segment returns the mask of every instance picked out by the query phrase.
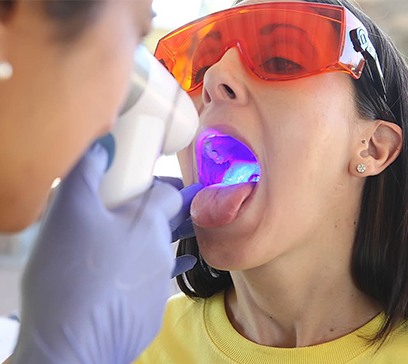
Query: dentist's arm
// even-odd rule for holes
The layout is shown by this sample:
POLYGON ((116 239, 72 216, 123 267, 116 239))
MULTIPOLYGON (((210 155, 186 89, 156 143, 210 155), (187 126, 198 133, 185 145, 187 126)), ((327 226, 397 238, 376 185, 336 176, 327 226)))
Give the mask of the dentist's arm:
MULTIPOLYGON (((167 183, 157 182, 147 192, 113 211, 107 210, 99 198, 98 189, 106 167, 108 153, 99 145, 95 145, 61 184, 48 212, 23 277, 22 294, 21 328, 12 363, 56 363, 60 364, 91 363, 129 363, 139 355, 155 336, 161 325, 165 303, 170 293, 170 278, 175 265, 170 243, 172 234, 169 220, 178 221, 177 214, 182 204, 182 198, 177 189, 167 183)), ((191 190, 183 214, 188 214, 189 204, 195 190, 191 190)))

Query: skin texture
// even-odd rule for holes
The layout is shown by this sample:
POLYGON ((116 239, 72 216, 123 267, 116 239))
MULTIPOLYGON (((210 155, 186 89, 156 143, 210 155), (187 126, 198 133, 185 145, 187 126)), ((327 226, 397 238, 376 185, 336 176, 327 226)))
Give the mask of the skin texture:
POLYGON ((0 168, 3 172, 0 181, 0 231, 16 231, 27 226, 37 218, 45 203, 53 180, 58 177, 64 177, 91 143, 110 129, 115 121, 115 117, 126 95, 135 47, 151 27, 151 0, 130 1, 122 0, 108 0, 102 4, 96 17, 75 40, 68 42, 55 40, 56 24, 44 15, 38 2, 18 1, 11 17, 0 23, 0 59, 9 61, 14 67, 14 76, 9 80, 0 82, 0 168))
MULTIPOLYGON (((350 257, 360 206, 361 193, 366 177, 380 173, 397 158, 401 145, 401 130, 397 125, 380 120, 362 120, 355 107, 352 80, 347 74, 332 73, 286 82, 266 82, 254 77, 242 62, 236 49, 229 49, 222 58, 206 72, 202 90, 193 92, 192 96, 200 115, 200 131, 210 128, 229 134, 243 141, 253 150, 261 164, 262 178, 252 194, 242 207, 236 220, 229 224, 215 228, 195 228, 201 255, 213 267, 231 272, 234 288, 227 293, 226 306, 231 323, 242 335, 259 344, 282 347, 293 347, 313 345, 340 337, 360 327, 380 311, 380 307, 356 288, 349 271, 350 257), (363 174, 356 172, 356 166, 363 162, 368 168, 363 174)), ((193 148, 191 147, 178 155, 186 185, 197 180, 193 148)), ((240 4, 256 3, 265 1, 248 1, 240 4)))

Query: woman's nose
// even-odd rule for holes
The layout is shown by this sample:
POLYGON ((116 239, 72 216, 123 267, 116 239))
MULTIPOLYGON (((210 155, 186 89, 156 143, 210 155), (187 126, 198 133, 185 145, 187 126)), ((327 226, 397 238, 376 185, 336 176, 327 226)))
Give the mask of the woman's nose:
POLYGON ((203 104, 206 105, 219 102, 230 102, 238 105, 242 105, 246 103, 248 98, 244 79, 247 72, 237 49, 231 47, 223 56, 219 61, 208 69, 204 75, 202 95, 203 104))

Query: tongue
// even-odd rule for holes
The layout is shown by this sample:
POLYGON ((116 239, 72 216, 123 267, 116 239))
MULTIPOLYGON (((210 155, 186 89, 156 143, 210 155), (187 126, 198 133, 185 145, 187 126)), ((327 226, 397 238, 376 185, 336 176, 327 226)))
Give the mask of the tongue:
POLYGON ((191 210, 191 216, 194 223, 195 224, 202 227, 216 227, 225 225, 235 220, 242 205, 252 192, 256 184, 257 183, 240 183, 242 184, 228 185, 218 184, 207 187, 198 192, 192 201, 191 210))

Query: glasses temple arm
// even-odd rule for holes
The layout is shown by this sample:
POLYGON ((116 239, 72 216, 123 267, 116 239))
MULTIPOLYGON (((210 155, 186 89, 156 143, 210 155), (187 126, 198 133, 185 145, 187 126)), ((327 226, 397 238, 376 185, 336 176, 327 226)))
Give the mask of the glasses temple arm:
POLYGON ((350 31, 350 36, 355 50, 361 53, 366 61, 367 68, 369 72, 371 78, 376 86, 377 90, 381 91, 381 95, 387 102, 387 96, 383 74, 379 60, 375 49, 369 38, 366 29, 359 27, 361 28, 354 29, 350 31))

